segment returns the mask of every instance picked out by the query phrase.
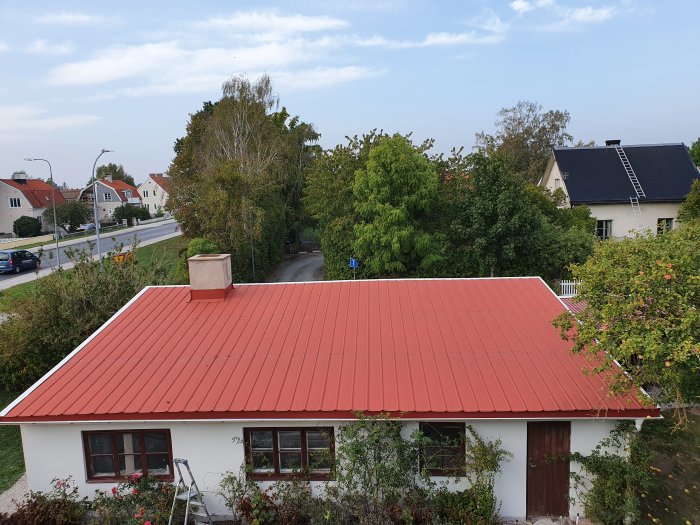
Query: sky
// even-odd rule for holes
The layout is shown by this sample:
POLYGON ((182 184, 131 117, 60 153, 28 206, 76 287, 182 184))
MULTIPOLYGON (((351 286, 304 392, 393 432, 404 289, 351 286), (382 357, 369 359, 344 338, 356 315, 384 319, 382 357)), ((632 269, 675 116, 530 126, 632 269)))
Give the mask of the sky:
POLYGON ((264 73, 270 75, 282 106, 318 129, 324 149, 376 128, 389 132, 412 133, 416 141, 435 138, 435 152, 448 152, 454 147, 473 148, 475 132, 494 132, 497 111, 524 99, 571 113, 569 131, 578 141, 621 139, 623 144, 692 142, 700 136, 700 62, 697 50, 700 3, 696 0, 319 0, 262 3, 253 1, 40 1, 0 2, 0 179, 22 169, 32 177, 48 178, 48 166, 42 162, 25 162, 24 157, 46 158, 51 164, 55 181, 79 188, 90 180, 93 164, 103 148, 115 151, 102 155, 97 165, 114 161, 141 183, 149 173, 166 172, 172 160, 174 140, 185 135, 188 116, 202 107, 202 102, 219 100, 223 83, 232 76, 245 75, 252 80, 264 73))

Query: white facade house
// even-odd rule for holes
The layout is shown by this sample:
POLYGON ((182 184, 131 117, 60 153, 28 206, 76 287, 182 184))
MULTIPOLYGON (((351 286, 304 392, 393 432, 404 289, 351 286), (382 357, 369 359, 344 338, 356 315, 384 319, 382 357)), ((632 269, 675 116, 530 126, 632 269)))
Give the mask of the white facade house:
MULTIPOLYGON (((633 395, 609 396, 603 378, 581 372, 587 361, 571 352, 571 343, 562 340, 550 322, 565 307, 540 278, 370 280, 231 285, 230 255, 200 255, 190 259, 191 286, 147 287, 53 369, 0 413, 0 424, 16 424, 21 428, 29 489, 46 491, 54 478, 73 477, 82 495, 90 497, 96 489, 109 491, 122 477, 137 472, 173 481, 173 457, 187 458, 210 511, 223 514, 228 511, 216 493, 221 477, 246 465, 246 476, 264 485, 293 476, 296 465, 304 469, 316 491, 334 479, 327 453, 332 458, 342 426, 357 418, 357 410, 369 414, 391 414, 402 419, 404 436, 419 428, 441 449, 429 471, 439 482, 455 476, 446 467, 464 456, 461 447, 445 445, 444 436, 465 436, 468 424, 484 439, 500 439, 513 458, 504 462, 495 487, 502 517, 515 519, 546 515, 575 516, 583 512, 569 481, 577 466, 566 461, 549 461, 575 452, 590 453, 621 419, 641 422, 659 415, 659 409, 633 395)), ((453 490, 466 488, 466 479, 450 485, 453 490)))
POLYGON ((677 215, 680 204, 684 201, 694 180, 698 180, 699 172, 692 162, 686 146, 682 144, 652 145, 622 145, 617 141, 607 141, 606 146, 598 147, 555 148, 543 178, 540 184, 552 192, 562 191, 566 198, 566 206, 587 205, 597 222, 596 233, 600 239, 632 237, 638 232, 649 230, 659 232, 677 227, 677 215))
POLYGON ((61 193, 49 184, 41 180, 28 178, 27 174, 22 170, 14 173, 10 179, 0 179, 0 234, 11 234, 13 230, 13 224, 19 217, 26 216, 36 218, 42 221, 44 211, 52 206, 53 202, 57 205, 63 204, 65 200, 61 193))
MULTIPOLYGON (((114 220, 114 212, 119 207, 127 204, 140 207, 142 206, 142 200, 139 192, 136 188, 121 180, 112 180, 110 175, 104 179, 99 179, 96 181, 99 222, 109 222, 114 220)), ((93 185, 91 184, 81 191, 79 200, 89 205, 92 211, 94 203, 93 185)))
POLYGON ((160 213, 165 213, 165 209, 169 196, 170 181, 168 177, 162 174, 149 174, 148 179, 137 188, 142 198, 143 206, 153 215, 160 213))

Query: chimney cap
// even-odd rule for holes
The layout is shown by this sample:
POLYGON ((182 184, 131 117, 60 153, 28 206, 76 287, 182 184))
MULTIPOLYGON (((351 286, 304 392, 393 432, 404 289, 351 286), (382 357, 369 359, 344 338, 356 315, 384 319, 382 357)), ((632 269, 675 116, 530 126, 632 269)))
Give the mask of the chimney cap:
POLYGON ((610 146, 619 145, 621 144, 621 140, 619 139, 609 139, 605 141, 606 146, 610 146))

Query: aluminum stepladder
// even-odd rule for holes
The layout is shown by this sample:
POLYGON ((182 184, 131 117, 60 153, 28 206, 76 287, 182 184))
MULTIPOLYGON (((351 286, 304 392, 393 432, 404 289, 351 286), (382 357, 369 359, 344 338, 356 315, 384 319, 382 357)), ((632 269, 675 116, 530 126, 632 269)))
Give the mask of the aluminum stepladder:
POLYGON ((182 524, 187 525, 190 517, 192 517, 196 523, 212 525, 216 521, 209 513, 205 504, 204 504, 202 495, 198 488, 189 466, 187 459, 175 458, 173 461, 178 474, 178 479, 176 487, 168 525, 174 525, 173 520, 176 507, 178 500, 186 502, 184 523, 182 524), (187 484, 184 479, 181 465, 185 468, 190 481, 187 484))

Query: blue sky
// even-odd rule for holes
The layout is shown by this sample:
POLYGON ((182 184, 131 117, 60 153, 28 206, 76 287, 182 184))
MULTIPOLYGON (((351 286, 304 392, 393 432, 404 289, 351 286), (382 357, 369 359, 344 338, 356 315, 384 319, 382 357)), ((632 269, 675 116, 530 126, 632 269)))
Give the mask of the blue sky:
POLYGON ((344 141, 344 137, 378 128, 391 132, 413 132, 416 139, 436 138, 436 150, 447 152, 454 146, 472 147, 476 131, 493 131, 496 111, 524 99, 539 102, 546 109, 566 109, 571 115, 570 131, 577 139, 602 141, 619 137, 625 143, 693 142, 700 134, 700 62, 697 51, 700 4, 697 0, 466 0, 451 2, 411 0, 322 0, 268 3, 200 1, 122 1, 118 2, 56 1, 1 2, 0 18, 0 179, 21 168, 36 177, 47 177, 47 165, 22 161, 27 156, 50 159, 56 181, 79 187, 90 178, 93 163, 102 148, 116 150, 100 159, 120 164, 140 182, 151 172, 166 171, 172 158, 174 139, 184 135, 188 115, 200 108, 203 101, 219 99, 223 82, 233 75, 244 74, 253 79, 263 72, 270 75, 284 107, 317 127, 324 148, 344 141))

